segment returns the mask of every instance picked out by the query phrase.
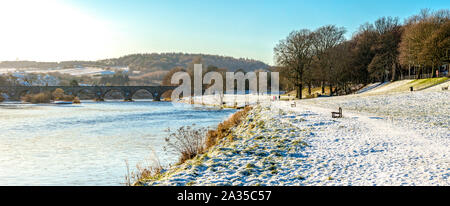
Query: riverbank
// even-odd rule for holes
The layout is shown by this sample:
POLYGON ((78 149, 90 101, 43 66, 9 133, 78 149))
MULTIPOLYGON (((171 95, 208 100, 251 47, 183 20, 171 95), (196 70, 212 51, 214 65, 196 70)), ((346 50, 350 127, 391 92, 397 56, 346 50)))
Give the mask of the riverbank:
POLYGON ((296 101, 297 106, 292 108, 290 102, 267 102, 254 107, 243 122, 232 130, 233 141, 224 139, 206 153, 182 164, 170 168, 154 179, 142 181, 143 185, 450 185, 450 159, 449 120, 448 91, 438 92, 417 92, 363 97, 354 95, 296 101), (330 112, 336 110, 339 106, 344 108, 344 119, 332 119, 330 112))

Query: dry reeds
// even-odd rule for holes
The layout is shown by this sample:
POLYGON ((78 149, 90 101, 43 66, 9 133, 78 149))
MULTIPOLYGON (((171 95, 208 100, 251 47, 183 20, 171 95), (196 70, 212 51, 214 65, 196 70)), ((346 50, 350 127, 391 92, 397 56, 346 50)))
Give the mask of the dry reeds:
POLYGON ((230 117, 230 118, 219 124, 216 130, 209 130, 207 134, 206 141, 206 149, 208 149, 217 144, 218 141, 230 135, 231 133, 231 128, 241 123, 242 120, 246 117, 248 112, 251 110, 251 106, 246 106, 244 109, 237 112, 230 117))
POLYGON ((127 175, 125 177, 125 185, 128 186, 139 184, 139 181, 144 180, 152 179, 156 179, 162 174, 163 168, 156 154, 152 148, 152 156, 147 160, 150 160, 150 162, 146 161, 147 162, 137 164, 136 166, 136 170, 132 171, 130 171, 130 169, 128 161, 126 159, 125 162, 127 171, 127 175))
POLYGON ((168 129, 169 136, 165 140, 168 145, 168 147, 173 149, 181 155, 179 161, 180 164, 184 162, 189 159, 193 158, 199 154, 202 154, 205 150, 205 135, 208 129, 204 128, 194 128, 195 125, 191 125, 193 126, 181 127, 174 132, 172 132, 168 129))

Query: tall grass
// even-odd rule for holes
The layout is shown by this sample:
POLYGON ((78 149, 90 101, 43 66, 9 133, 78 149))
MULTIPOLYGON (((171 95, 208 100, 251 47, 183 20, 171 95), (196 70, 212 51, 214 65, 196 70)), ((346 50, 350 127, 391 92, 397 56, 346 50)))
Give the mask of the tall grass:
POLYGON ((142 163, 138 163, 135 168, 135 170, 131 171, 130 168, 128 161, 126 159, 125 161, 127 172, 126 176, 125 177, 125 183, 123 183, 127 186, 131 186, 139 183, 140 180, 153 179, 157 178, 162 172, 163 168, 156 154, 153 149, 151 149, 152 153, 152 154, 148 160, 142 163))
POLYGON ((206 149, 208 149, 212 147, 218 143, 218 141, 230 135, 231 133, 231 129, 235 126, 241 123, 242 121, 247 115, 251 108, 250 106, 246 106, 244 109, 239 111, 234 114, 228 119, 218 125, 217 129, 213 130, 209 130, 207 133, 206 140, 206 149))

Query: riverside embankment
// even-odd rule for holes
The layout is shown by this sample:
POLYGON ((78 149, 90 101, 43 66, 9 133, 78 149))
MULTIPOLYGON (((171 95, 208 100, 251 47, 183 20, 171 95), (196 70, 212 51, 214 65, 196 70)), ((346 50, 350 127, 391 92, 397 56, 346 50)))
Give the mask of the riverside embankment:
POLYGON ((262 103, 251 110, 245 120, 232 130, 233 141, 224 139, 206 153, 184 163, 170 168, 153 180, 143 181, 144 185, 449 185, 450 167, 449 98, 448 91, 427 92, 423 91, 384 95, 358 96, 351 95, 342 97, 322 98, 297 101, 297 107, 291 107, 291 102, 274 102, 262 103), (332 119, 330 112, 336 110, 340 106, 344 108, 344 118, 332 119))

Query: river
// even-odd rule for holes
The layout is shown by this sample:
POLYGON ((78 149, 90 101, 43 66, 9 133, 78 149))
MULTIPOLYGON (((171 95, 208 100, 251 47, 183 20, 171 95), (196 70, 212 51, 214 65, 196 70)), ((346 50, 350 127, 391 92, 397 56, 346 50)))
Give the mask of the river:
POLYGON ((164 140, 167 135, 166 128, 176 129, 182 126, 196 125, 214 127, 236 111, 231 109, 225 110, 183 104, 177 105, 167 102, 138 101, 134 102, 109 101, 100 103, 92 102, 84 102, 79 105, 37 105, 14 103, 0 103, 0 185, 120 185, 124 183, 127 172, 125 161, 129 162, 132 171, 138 163, 149 164, 155 153, 161 164, 166 165, 176 162, 179 155, 172 151, 164 151, 163 147, 167 145, 164 140))

